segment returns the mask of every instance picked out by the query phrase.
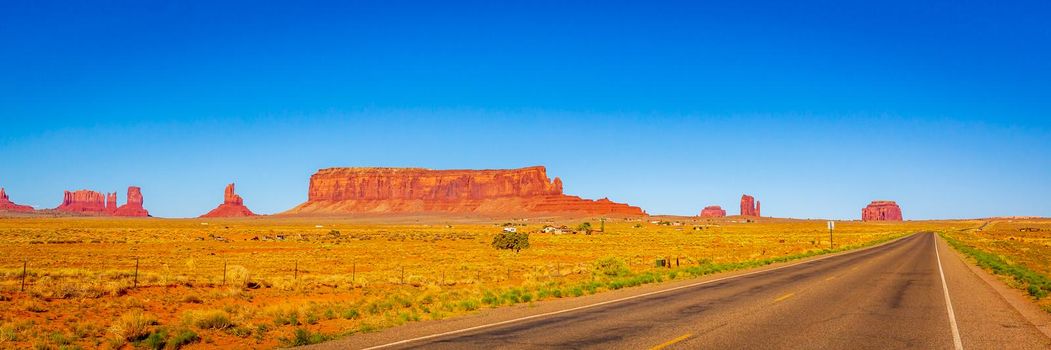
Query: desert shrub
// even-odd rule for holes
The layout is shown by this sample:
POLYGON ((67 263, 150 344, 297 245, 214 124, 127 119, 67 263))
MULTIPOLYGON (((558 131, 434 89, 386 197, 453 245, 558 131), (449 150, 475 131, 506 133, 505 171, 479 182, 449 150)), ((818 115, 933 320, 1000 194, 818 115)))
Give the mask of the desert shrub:
POLYGON ((220 310, 208 310, 206 311, 192 311, 186 314, 185 319, 191 324, 200 329, 226 329, 235 326, 234 322, 230 320, 230 318, 226 311, 220 310))
POLYGON ((496 249, 513 250, 517 253, 521 250, 529 247, 529 234, 522 232, 505 232, 495 235, 491 245, 496 249))
POLYGON ((323 342, 330 338, 319 332, 312 332, 302 328, 298 328, 294 331, 293 338, 289 339, 281 339, 285 346, 291 347, 298 346, 302 346, 316 344, 323 342))
POLYGON ((132 311, 122 315, 113 323, 109 329, 110 333, 120 340, 127 341, 138 341, 146 338, 150 333, 150 326, 156 324, 156 318, 141 311, 132 311))
POLYGON ((598 274, 610 277, 616 277, 629 275, 631 273, 624 261, 615 257, 606 257, 597 261, 595 265, 595 269, 598 274))
POLYGON ((471 311, 479 309, 479 305, 478 301, 474 300, 464 300, 459 303, 459 307, 464 310, 467 311, 471 311))
POLYGON ((189 329, 183 329, 174 333, 167 341, 167 349, 177 350, 183 346, 191 344, 196 342, 200 340, 200 338, 196 333, 189 329))
POLYGON ((156 332, 149 335, 146 339, 142 341, 141 346, 147 349, 160 350, 164 349, 166 347, 168 335, 166 330, 162 328, 156 332))

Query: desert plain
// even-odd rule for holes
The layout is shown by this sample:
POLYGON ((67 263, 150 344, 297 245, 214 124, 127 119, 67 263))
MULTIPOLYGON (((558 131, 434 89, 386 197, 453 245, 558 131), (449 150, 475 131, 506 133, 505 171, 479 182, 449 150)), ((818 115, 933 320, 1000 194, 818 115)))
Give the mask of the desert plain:
POLYGON ((184 219, 78 217, 0 219, 0 348, 268 348, 304 345, 413 322, 444 319, 510 305, 525 307, 551 299, 568 298, 640 285, 748 268, 880 243, 917 232, 937 232, 957 246, 991 255, 974 257, 980 266, 1001 270, 1005 282, 1031 293, 1033 300, 1048 310, 1046 281, 1051 255, 1051 221, 1036 219, 879 222, 837 221, 831 246, 826 221, 735 217, 653 217, 528 218, 510 219, 415 217, 184 219), (529 247, 518 251, 493 248, 492 242, 506 227, 529 235, 529 247), (1011 274, 1021 270, 1032 272, 1030 277, 1011 274))

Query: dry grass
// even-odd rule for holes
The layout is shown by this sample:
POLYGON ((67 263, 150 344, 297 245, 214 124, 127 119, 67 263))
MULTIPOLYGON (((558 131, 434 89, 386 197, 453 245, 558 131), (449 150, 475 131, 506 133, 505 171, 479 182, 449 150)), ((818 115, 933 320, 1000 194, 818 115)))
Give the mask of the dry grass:
MULTIPOLYGON (((73 218, 69 219, 0 219, 0 294, 11 300, 0 302, 0 346, 28 347, 38 343, 54 343, 46 336, 53 333, 74 334, 69 341, 85 348, 116 346, 102 340, 119 328, 123 341, 144 342, 141 337, 164 340, 158 333, 176 327, 195 337, 188 347, 273 347, 374 330, 412 321, 453 317, 484 308, 590 294, 613 289, 752 266, 826 252, 829 244, 824 221, 770 220, 747 222, 729 219, 664 218, 683 225, 656 225, 647 221, 607 220, 605 233, 560 235, 537 233, 545 224, 576 226, 585 220, 598 227, 598 219, 554 221, 513 220, 520 232, 530 232, 530 247, 518 253, 494 249, 490 244, 505 222, 441 222, 401 224, 379 224, 347 220, 285 219, 207 220, 188 220, 73 218), (144 326, 150 334, 129 331, 141 315, 155 315, 157 324, 144 326), (23 259, 29 259, 27 293, 19 293, 23 259), (134 286, 135 258, 139 258, 138 287, 134 286), (26 309, 32 302, 45 311, 31 312, 26 309), (671 267, 657 267, 658 258, 671 262, 671 267), (82 326, 85 321, 102 326, 93 329, 82 326), (128 317, 128 310, 143 311, 128 317)), ((946 231, 978 227, 982 222, 955 221, 882 224, 843 222, 837 224, 836 247, 855 247, 923 230, 946 231)))
POLYGON ((950 230, 942 233, 956 249, 962 251, 982 267, 1001 276, 1006 283, 1028 293, 1040 307, 1051 312, 1051 251, 1051 219, 995 219, 984 222, 979 228, 950 230))

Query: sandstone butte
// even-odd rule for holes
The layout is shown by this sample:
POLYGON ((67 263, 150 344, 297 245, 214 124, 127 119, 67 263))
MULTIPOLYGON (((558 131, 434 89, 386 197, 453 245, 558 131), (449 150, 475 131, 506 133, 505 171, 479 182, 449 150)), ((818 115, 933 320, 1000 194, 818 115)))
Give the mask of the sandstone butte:
POLYGON ((743 195, 741 199, 740 210, 740 216, 750 216, 761 217, 761 206, 760 202, 756 201, 753 196, 747 195, 743 195))
POLYGON ((719 206, 707 206, 700 212, 700 217, 726 217, 726 211, 719 206))
POLYGON ((111 193, 104 195, 99 192, 88 190, 65 191, 63 201, 55 210, 62 212, 112 216, 143 217, 149 216, 148 211, 143 208, 143 198, 140 187, 130 186, 127 191, 127 204, 117 207, 117 193, 111 193))
POLYGON ((243 198, 235 193, 235 184, 231 183, 226 186, 224 194, 224 202, 214 209, 200 217, 204 218, 227 217, 244 217, 257 216, 243 204, 243 198))
POLYGON ((862 221, 903 221, 902 211, 895 201, 872 201, 869 205, 862 209, 862 221))
POLYGON ((16 204, 11 201, 6 193, 4 188, 0 188, 0 211, 23 212, 33 212, 34 208, 30 206, 26 205, 20 205, 16 204))
POLYGON ((311 176, 307 201, 281 215, 321 215, 399 213, 488 214, 505 215, 542 213, 580 215, 612 215, 629 216, 646 215, 644 211, 638 207, 611 201, 606 198, 591 200, 564 194, 561 178, 550 180, 543 165, 517 169, 491 170, 435 170, 419 168, 324 168, 311 176))

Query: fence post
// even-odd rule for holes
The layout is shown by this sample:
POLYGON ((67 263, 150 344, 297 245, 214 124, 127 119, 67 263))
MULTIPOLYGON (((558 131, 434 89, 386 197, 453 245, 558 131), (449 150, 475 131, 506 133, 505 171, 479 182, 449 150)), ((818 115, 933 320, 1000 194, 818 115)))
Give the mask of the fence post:
POLYGON ((401 268, 401 280, 400 284, 404 285, 405 283, 404 281, 405 269, 403 265, 401 268))
POLYGON ((134 276, 133 288, 137 288, 137 282, 139 267, 139 258, 136 258, 136 262, 134 276))
POLYGON ((299 260, 295 261, 294 276, 294 280, 298 280, 298 261, 299 260))
POLYGON ((352 265, 352 285, 353 287, 356 282, 356 262, 353 262, 352 265))
POLYGON ((227 267, 228 261, 224 260, 224 264, 223 275, 222 285, 225 286, 226 281, 227 277, 227 267))
POLYGON ((24 292, 25 283, 27 270, 27 265, 28 259, 24 259, 23 271, 21 285, 20 292, 24 292))

